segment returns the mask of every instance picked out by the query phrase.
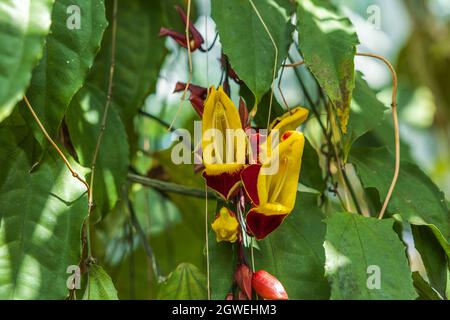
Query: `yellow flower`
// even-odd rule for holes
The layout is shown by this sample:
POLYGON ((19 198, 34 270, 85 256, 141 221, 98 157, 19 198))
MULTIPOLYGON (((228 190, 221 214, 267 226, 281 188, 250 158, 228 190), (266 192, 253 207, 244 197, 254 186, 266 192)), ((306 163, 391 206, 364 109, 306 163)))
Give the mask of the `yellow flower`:
POLYGON ((217 90, 213 87, 211 87, 206 101, 202 117, 202 155, 205 168, 203 176, 207 182, 208 186, 218 192, 224 199, 228 200, 235 192, 240 182, 240 172, 243 168, 246 160, 246 135, 243 129, 239 114, 237 108, 221 87, 217 90))
POLYGON ((218 215, 215 220, 212 224, 212 228, 216 234, 216 238, 217 242, 226 241, 233 243, 237 240, 239 224, 235 216, 230 210, 225 207, 222 207, 218 215))
MULTIPOLYGON (((280 135, 280 141, 275 147, 271 146, 269 155, 266 161, 261 164, 252 165, 248 166, 242 171, 241 176, 244 187, 253 205, 246 217, 247 226, 257 239, 262 239, 279 226, 287 215, 293 210, 296 198, 303 151, 305 140, 304 136, 301 132, 291 131, 299 126, 307 117, 307 110, 302 108, 297 108, 295 112, 277 119, 278 122, 270 127, 277 130, 280 135)), ((273 138, 273 131, 271 131, 266 145, 270 146, 269 140, 273 138)))

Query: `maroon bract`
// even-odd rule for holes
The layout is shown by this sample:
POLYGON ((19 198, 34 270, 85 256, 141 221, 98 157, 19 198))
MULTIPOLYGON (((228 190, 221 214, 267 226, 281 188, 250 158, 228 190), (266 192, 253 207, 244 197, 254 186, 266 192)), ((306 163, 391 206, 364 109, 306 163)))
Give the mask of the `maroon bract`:
MULTIPOLYGON (((189 21, 189 29, 190 33, 189 37, 189 41, 190 51, 194 51, 199 48, 200 48, 204 41, 204 40, 199 31, 195 27, 191 21, 189 21)), ((175 31, 162 27, 160 30, 159 36, 168 36, 175 40, 181 47, 187 48, 188 44, 185 33, 175 31)), ((177 10, 185 26, 186 26, 187 22, 187 18, 186 14, 180 6, 176 6, 176 10, 177 10)))
POLYGON ((246 264, 242 263, 242 264, 238 265, 234 275, 234 278, 241 290, 246 296, 248 300, 251 300, 252 294, 252 276, 253 274, 251 270, 246 264))
MULTIPOLYGON (((200 86, 199 86, 191 84, 190 83, 187 89, 190 93, 189 101, 190 101, 194 109, 200 117, 203 115, 204 104, 205 98, 206 100, 208 89, 200 86)), ((186 87, 186 83, 178 82, 177 82, 175 87, 174 92, 179 92, 184 91, 186 87)))

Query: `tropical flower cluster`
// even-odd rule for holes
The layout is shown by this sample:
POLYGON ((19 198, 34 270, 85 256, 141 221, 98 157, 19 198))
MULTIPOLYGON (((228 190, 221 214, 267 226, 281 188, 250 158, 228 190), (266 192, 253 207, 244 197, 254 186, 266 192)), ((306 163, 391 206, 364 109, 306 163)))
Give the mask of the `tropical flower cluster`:
MULTIPOLYGON (((214 189, 227 203, 239 197, 240 191, 244 191, 245 202, 250 206, 245 215, 245 230, 257 239, 262 239, 277 228, 294 208, 296 198, 301 165, 301 161, 304 145, 304 134, 295 130, 300 124, 306 120, 308 113, 307 109, 299 107, 292 110, 273 122, 265 136, 261 133, 253 130, 245 129, 247 124, 242 123, 240 114, 232 101, 221 88, 210 87, 202 115, 202 152, 204 168, 202 174, 209 187, 214 189)), ((221 210, 213 224, 213 228, 217 235, 217 240, 235 242, 240 228, 235 228, 235 233, 231 232, 231 225, 239 223, 233 210, 226 208, 221 210)))

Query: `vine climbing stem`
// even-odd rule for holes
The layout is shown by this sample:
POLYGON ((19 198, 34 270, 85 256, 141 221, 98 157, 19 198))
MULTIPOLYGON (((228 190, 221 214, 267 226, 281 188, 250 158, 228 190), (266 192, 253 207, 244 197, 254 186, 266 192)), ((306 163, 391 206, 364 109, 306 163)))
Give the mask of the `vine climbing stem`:
MULTIPOLYGON (((77 173, 70 163, 67 158, 62 151, 51 137, 43 124, 34 110, 31 104, 26 96, 24 96, 23 99, 31 114, 46 138, 52 146, 56 151, 65 164, 69 171, 71 172, 72 176, 82 183, 85 187, 88 195, 90 194, 90 186, 85 179, 83 179, 81 175, 77 173)), ((69 297, 76 299, 76 291, 73 289, 69 291, 69 297)), ((83 259, 84 255, 82 254, 80 266, 84 266, 83 259)), ((90 211, 89 199, 88 202, 88 216, 90 211)), ((86 246, 82 245, 82 252, 85 247, 86 246)), ((83 225, 83 230, 84 228, 85 225, 83 225)), ((82 232, 84 235, 84 230, 82 232)), ((84 242, 82 238, 82 243, 84 242)))
MULTIPOLYGON (((327 129, 321 120, 320 115, 318 111, 315 106, 314 102, 310 96, 297 70, 298 69, 294 69, 296 76, 309 103, 310 103, 311 109, 316 117, 323 133, 330 151, 338 163, 337 168, 339 175, 343 183, 343 186, 349 191, 356 209, 359 213, 361 211, 360 207, 352 187, 345 171, 341 166, 338 152, 333 143, 330 135, 327 129)), ((283 67, 290 67, 294 68, 306 64, 303 60, 295 63, 284 64, 283 67)), ((347 196, 346 201, 338 195, 346 211, 350 211, 350 207, 347 196)), ((292 57, 289 54, 289 61, 294 61, 292 57)))
POLYGON ((355 55, 359 56, 368 57, 380 60, 387 66, 391 74, 392 78, 392 101, 391 105, 393 121, 394 128, 395 156, 395 164, 394 173, 391 184, 387 193, 381 210, 378 216, 379 219, 382 219, 386 211, 387 207, 396 185, 398 179, 400 168, 400 138, 398 117, 397 110, 397 101, 398 79, 395 69, 391 63, 383 56, 371 53, 358 53, 355 55))
POLYGON ((114 0, 113 5, 112 27, 111 40, 111 60, 109 72, 107 95, 106 99, 105 108, 102 117, 100 127, 100 131, 98 136, 91 163, 90 187, 89 198, 89 203, 90 211, 92 210, 93 202, 94 179, 95 175, 95 168, 100 148, 106 128, 106 122, 112 99, 113 87, 113 83, 115 68, 116 41, 117 25, 117 14, 118 0, 114 0))
POLYGON ((85 186, 88 193, 89 193, 90 188, 88 183, 81 177, 71 165, 67 158, 55 142, 50 136, 44 125, 43 125, 26 96, 23 97, 25 103, 33 117, 36 122, 46 138, 52 146, 57 152, 60 157, 63 161, 68 169, 71 173, 73 177, 80 181, 85 186))
MULTIPOLYGON (((392 78, 392 98, 391 106, 394 129, 395 157, 395 164, 393 177, 388 191, 384 200, 383 205, 378 215, 378 220, 383 218, 390 200, 392 196, 394 190, 398 179, 400 168, 400 161, 401 157, 400 150, 400 137, 397 107, 398 78, 395 69, 388 59, 380 55, 372 53, 357 52, 356 56, 366 57, 373 58, 379 60, 385 64, 388 68, 392 78)), ((283 67, 296 67, 305 64, 304 60, 296 62, 289 64, 284 64, 283 67)))
POLYGON ((89 219, 94 206, 94 183, 96 164, 104 134, 106 129, 106 122, 111 103, 113 88, 113 82, 115 66, 116 41, 118 0, 114 0, 113 5, 111 41, 111 60, 109 72, 107 95, 104 109, 100 125, 100 131, 98 135, 90 167, 91 169, 88 196, 88 204, 89 208, 88 215, 83 225, 82 234, 82 241, 83 245, 82 250, 82 262, 83 266, 87 266, 92 259, 90 239, 90 226, 89 219))

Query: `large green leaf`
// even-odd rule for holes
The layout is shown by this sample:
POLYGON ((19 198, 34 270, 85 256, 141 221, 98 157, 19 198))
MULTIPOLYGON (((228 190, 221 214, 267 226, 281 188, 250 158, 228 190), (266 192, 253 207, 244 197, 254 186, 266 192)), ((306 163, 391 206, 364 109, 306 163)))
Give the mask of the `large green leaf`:
POLYGON ((255 252, 255 259, 256 269, 264 269, 278 278, 285 287, 290 299, 328 299, 330 292, 329 286, 324 276, 325 255, 323 245, 326 230, 323 222, 324 216, 317 205, 317 194, 298 193, 297 197, 296 206, 293 211, 279 228, 266 238, 258 243, 260 250, 255 252))
MULTIPOLYGON (((129 164, 127 136, 121 120, 116 111, 117 106, 113 103, 109 109, 106 123, 106 127, 100 147, 96 163, 94 182, 94 202, 102 215, 107 214, 114 206, 120 197, 122 190, 122 186, 125 181, 128 170, 129 164)), ((101 127, 101 123, 106 101, 106 97, 99 89, 88 85, 80 90, 73 99, 67 111, 66 121, 71 139, 77 153, 79 162, 86 167, 90 167, 93 157, 101 127)))
MULTIPOLYGON (((52 137, 56 135, 71 99, 82 86, 99 48, 104 31, 107 25, 103 0, 56 0, 53 8, 51 29, 46 41, 45 55, 33 72, 31 84, 27 92, 27 96, 39 117, 52 137), (68 8, 75 4, 80 10, 80 28, 69 29, 66 22, 69 18, 68 8)), ((33 122, 29 111, 23 108, 23 114, 33 127, 36 136, 42 144, 45 139, 37 124, 33 122)))
POLYGON ((356 73, 356 81, 355 88, 353 92, 353 99, 351 104, 350 115, 348 123, 347 132, 343 139, 345 154, 348 154, 352 146, 353 142, 366 133, 374 129, 380 125, 383 118, 386 107, 377 98, 375 94, 368 85, 360 72, 356 73))
POLYGON ((440 243, 433 229, 435 226, 413 226, 412 227, 415 248, 419 251, 423 263, 425 267, 430 284, 442 297, 446 297, 447 277, 447 273, 449 269, 447 259, 450 259, 450 247, 447 243, 442 241, 440 243))
POLYGON ((104 270, 101 266, 97 265, 92 265, 89 267, 88 278, 88 283, 84 295, 83 299, 88 300, 118 300, 117 292, 112 281, 110 277, 104 270))
MULTIPOLYGON (((161 1, 135 0, 128 1, 118 1, 117 26, 115 61, 115 70, 113 82, 113 100, 117 104, 119 113, 123 120, 130 139, 134 134, 133 119, 139 109, 144 103, 145 98, 155 87, 160 66, 165 53, 163 41, 158 35, 159 29, 162 25, 161 1)), ((91 73, 88 81, 98 86, 103 92, 107 93, 109 73, 111 63, 112 1, 106 1, 110 24, 103 39, 100 51, 96 59, 91 73)))
POLYGON ((172 272, 167 280, 160 288, 158 294, 158 299, 163 300, 203 300, 207 298, 206 278, 194 265, 186 263, 182 263, 172 272))
MULTIPOLYGON (((388 207, 388 211, 392 214, 398 214, 406 221, 414 225, 426 225, 431 224, 436 226, 442 233, 444 239, 448 241, 450 234, 450 213, 446 205, 444 195, 425 173, 415 165, 407 162, 402 162, 398 181, 388 207)), ((384 201, 394 173, 394 157, 390 154, 386 148, 362 148, 353 150, 350 155, 349 161, 356 166, 357 172, 360 177, 365 188, 373 187, 377 189, 381 200, 384 201)))
MULTIPOLYGON (((2 165, 0 180, 0 299, 62 299, 68 294, 66 283, 70 274, 66 273, 67 267, 79 264, 81 243, 80 239, 82 224, 88 212, 86 189, 82 183, 74 179, 60 158, 51 152, 39 166, 31 170, 33 164, 29 162, 24 151, 11 142, 14 138, 5 130, 0 131, 0 158, 2 165)), ((71 161, 78 173, 84 174, 85 170, 71 161)))
POLYGON ((54 0, 25 0, 21 1, 13 0, 3 0, 0 4, 0 49, 0 122, 4 120, 12 111, 16 103, 21 100, 27 86, 31 78, 32 70, 42 55, 44 44, 44 39, 49 31, 51 20, 51 11, 54 0))
POLYGON ((394 219, 379 220, 349 213, 334 213, 327 221, 327 229, 326 240, 324 244, 326 255, 326 274, 331 284, 331 299, 384 299, 388 300, 397 299, 415 299, 417 295, 413 286, 412 277, 406 256, 405 247, 393 229, 394 219), (377 276, 379 280, 379 287, 376 281, 377 276))
POLYGON ((298 40, 299 48, 307 65, 318 81, 334 105, 338 113, 343 131, 345 132, 349 115, 353 89, 355 85, 354 66, 354 58, 356 51, 356 46, 359 41, 350 20, 340 15, 337 10, 329 1, 323 0, 303 0, 298 2, 297 21, 297 27, 299 35, 298 40))
MULTIPOLYGON (((257 104, 272 85, 275 57, 276 51, 270 37, 249 0, 214 0, 212 4, 212 15, 217 27, 224 52, 229 58, 232 67, 253 93, 257 104)), ((278 52, 276 67, 277 71, 286 55, 289 46, 292 41, 291 34, 293 30, 286 8, 274 1, 266 0, 252 1, 262 18, 274 41, 278 52)))

